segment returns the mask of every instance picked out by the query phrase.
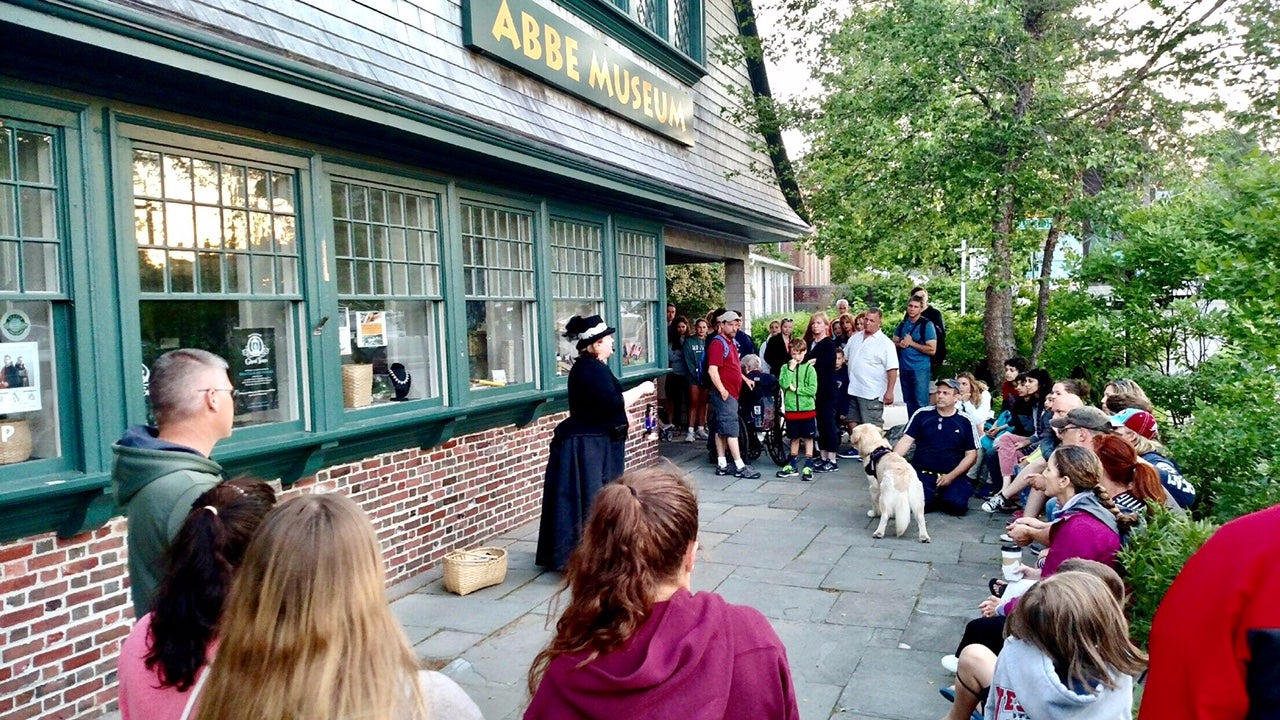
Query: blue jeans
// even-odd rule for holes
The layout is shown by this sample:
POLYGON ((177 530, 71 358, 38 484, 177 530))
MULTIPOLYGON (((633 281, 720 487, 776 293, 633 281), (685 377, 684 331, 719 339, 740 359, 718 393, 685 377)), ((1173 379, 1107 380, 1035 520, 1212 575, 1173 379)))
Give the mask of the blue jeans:
POLYGON ((917 469, 917 473, 921 480, 924 489, 926 512, 938 510, 950 515, 963 516, 968 510, 968 502, 974 491, 971 483, 968 477, 963 475, 954 479, 951 483, 941 489, 937 487, 938 474, 917 469))
POLYGON ((909 418, 920 408, 928 405, 931 376, 931 370, 918 370, 902 367, 900 371, 900 379, 905 401, 909 418))
POLYGON ((970 484, 968 475, 961 475, 945 487, 938 487, 938 475, 925 470, 916 469, 916 474, 920 475, 920 482, 924 487, 924 512, 931 512, 939 509, 949 515, 963 515, 969 511, 969 498, 973 496, 973 483, 970 484))

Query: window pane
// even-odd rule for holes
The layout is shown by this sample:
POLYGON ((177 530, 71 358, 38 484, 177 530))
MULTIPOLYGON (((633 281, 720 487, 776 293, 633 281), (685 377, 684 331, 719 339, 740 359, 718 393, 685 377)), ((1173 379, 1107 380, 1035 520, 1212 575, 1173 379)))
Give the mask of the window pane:
POLYGON ((164 191, 163 196, 168 199, 192 201, 192 164, 190 158, 165 154, 163 158, 163 181, 164 191))
POLYGON ((603 315, 604 310, 602 302, 577 301, 555 301, 554 306, 555 322, 557 344, 556 365, 556 374, 560 376, 567 375, 571 366, 578 354, 576 347, 576 343, 564 337, 565 329, 569 319, 576 315, 587 317, 594 315, 603 315))
POLYGON ((247 203, 247 191, 246 168, 242 166, 225 165, 222 170, 222 182, 223 186, 222 203, 228 206, 237 207, 245 207, 247 203))
POLYGON ((218 163, 201 159, 193 159, 192 170, 195 188, 194 196, 195 202, 216 205, 220 203, 220 195, 219 191, 220 183, 218 163))
POLYGON ((199 292, 223 293, 222 278, 222 254, 203 252, 199 254, 199 292))
POLYGON ((57 457, 61 455, 58 399, 57 394, 57 348, 54 343, 52 302, 0 302, 0 318, 15 312, 24 314, 30 331, 20 342, 0 341, 0 360, 3 364, 0 374, 4 387, 0 389, 0 423, 10 430, 0 433, 0 443, 16 443, 18 432, 30 437, 31 460, 57 457))
POLYGON ((13 167, 14 163, 13 155, 11 144, 13 137, 12 131, 8 128, 0 126, 0 181, 10 181, 14 179, 13 167))
POLYGON ((195 252, 174 251, 169 253, 168 259, 171 285, 169 290, 176 293, 191 293, 195 291, 194 274, 195 252))
POLYGON ((18 178, 24 182, 50 185, 54 182, 52 153, 53 149, 53 137, 47 134, 18 131, 17 136, 18 178))
POLYGON ((60 289, 58 260, 58 245, 53 243, 24 242, 23 247, 23 289, 30 292, 56 292, 60 289))
POLYGON ((50 190, 24 187, 19 190, 21 229, 21 236, 29 238, 57 239, 56 206, 55 190, 50 190))
POLYGON ((165 292, 165 273, 164 269, 167 263, 166 253, 162 250, 144 250, 139 250, 139 282, 140 290, 144 292, 165 292))
POLYGON ((487 301, 466 301, 468 351, 470 361, 469 374, 472 390, 478 390, 532 382, 534 375, 529 349, 536 343, 531 322, 533 302, 487 301))
MULTIPOLYGON (((340 311, 340 332, 346 335, 339 340, 343 366, 372 365, 371 403, 375 405, 393 402, 397 396, 410 400, 441 397, 441 361, 438 353, 442 345, 437 319, 440 305, 439 301, 407 300, 345 300, 340 311)), ((358 393, 345 395, 347 407, 358 407, 364 400, 358 393)))
POLYGON ((17 237, 17 226, 14 193, 14 188, 3 186, 0 190, 0 236, 11 237, 17 237))
POLYGON ((143 360, 148 367, 164 352, 181 347, 202 348, 223 357, 231 366, 230 381, 242 393, 236 402, 235 427, 298 419, 300 387, 296 370, 297 360, 294 324, 294 303, 289 301, 245 301, 200 299, 188 301, 146 300, 139 303, 143 360))
POLYGON ((272 209, 270 198, 270 190, 268 186, 268 171, 258 168, 248 167, 247 174, 248 205, 251 209, 265 211, 272 209))
POLYGON ((228 292, 240 294, 247 294, 251 292, 252 280, 250 269, 250 256, 242 253, 227 254, 227 281, 226 285, 228 292))
POLYGON ((652 325, 654 314, 657 310, 657 303, 638 301, 620 303, 621 315, 621 322, 619 346, 616 351, 621 357, 623 366, 644 364, 653 362, 654 358, 652 343, 652 325))
POLYGON ((0 290, 16 292, 20 290, 20 273, 19 252, 20 244, 15 241, 0 241, 0 290))

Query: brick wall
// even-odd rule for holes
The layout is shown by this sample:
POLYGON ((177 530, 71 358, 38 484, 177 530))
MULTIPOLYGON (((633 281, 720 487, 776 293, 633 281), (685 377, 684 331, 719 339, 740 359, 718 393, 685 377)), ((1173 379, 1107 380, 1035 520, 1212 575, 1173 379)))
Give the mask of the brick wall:
MULTIPOLYGON (((90 718, 115 710, 117 654, 133 620, 128 590, 124 519, 117 518, 102 528, 64 541, 46 534, 0 545, 0 718, 90 718)), ((344 492, 361 504, 374 522, 388 565, 388 584, 430 569, 451 549, 477 545, 538 516, 543 474, 553 428, 565 415, 545 417, 524 428, 504 427, 463 436, 426 451, 412 448, 329 468, 292 486, 284 495, 318 492, 344 492)), ((634 432, 626 450, 629 467, 656 463, 658 447, 634 432)), ((644 405, 638 403, 631 413, 639 428, 644 405)))

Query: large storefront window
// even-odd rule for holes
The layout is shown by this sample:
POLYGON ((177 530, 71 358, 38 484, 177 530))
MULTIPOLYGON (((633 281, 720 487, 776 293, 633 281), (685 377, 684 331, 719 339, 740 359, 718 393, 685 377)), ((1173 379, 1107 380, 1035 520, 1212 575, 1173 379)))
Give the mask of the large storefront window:
POLYGON ((602 264, 602 230, 601 226, 555 219, 550 222, 552 258, 552 289, 557 343, 556 375, 567 375, 573 361, 577 355, 576 344, 563 336, 569 319, 575 315, 587 316, 604 314, 604 298, 602 264))
POLYGON ((62 454, 59 419, 54 303, 65 298, 59 262, 65 234, 58 217, 64 200, 60 186, 57 135, 29 125, 0 118, 0 297, 11 296, 0 303, 0 465, 58 457, 62 454))
POLYGON ((655 361, 653 342, 654 334, 653 323, 658 308, 657 257, 657 236, 652 234, 623 230, 618 232, 618 247, 619 301, 621 317, 621 337, 618 352, 621 356, 623 366, 648 364, 655 361))
POLYGON ((346 407, 439 397, 442 377, 440 323, 442 292, 440 261, 439 198, 434 194, 409 191, 395 187, 335 178, 331 187, 339 301, 339 352, 342 358, 346 407), (371 382, 367 395, 361 385, 371 382))
POLYGON ((462 202, 460 219, 470 383, 473 390, 529 383, 534 381, 534 312, 536 293, 533 251, 533 213, 462 202))
POLYGON ((181 347, 198 347, 221 355, 231 366, 231 381, 239 391, 235 422, 239 426, 298 420, 301 387, 296 369, 298 354, 295 324, 300 287, 296 210, 297 177, 293 170, 160 150, 136 149, 132 161, 135 223, 141 298, 139 309, 143 363, 147 367, 164 352, 181 347))

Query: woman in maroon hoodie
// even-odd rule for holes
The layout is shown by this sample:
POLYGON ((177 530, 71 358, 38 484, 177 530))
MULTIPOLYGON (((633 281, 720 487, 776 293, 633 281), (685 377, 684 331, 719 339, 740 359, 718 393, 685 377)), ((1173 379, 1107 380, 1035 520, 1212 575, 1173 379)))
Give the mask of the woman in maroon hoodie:
POLYGON ((630 717, 682 720, 789 720, 800 717, 784 646, 763 615, 752 607, 730 605, 716 593, 690 593, 690 579, 697 551, 698 509, 696 499, 683 477, 673 469, 630 470, 597 494, 580 544, 570 557, 564 582, 572 597, 548 646, 536 657, 528 677, 532 699, 524 720, 616 719, 630 717))

